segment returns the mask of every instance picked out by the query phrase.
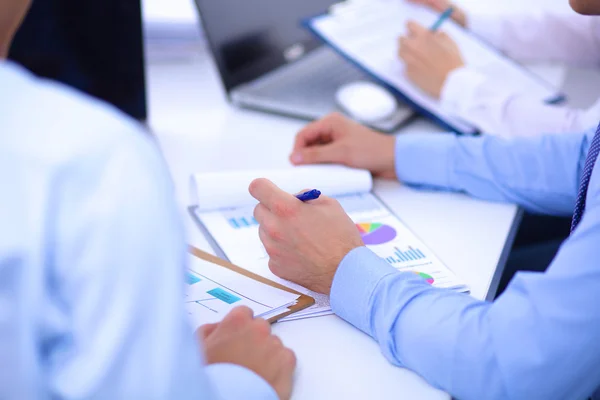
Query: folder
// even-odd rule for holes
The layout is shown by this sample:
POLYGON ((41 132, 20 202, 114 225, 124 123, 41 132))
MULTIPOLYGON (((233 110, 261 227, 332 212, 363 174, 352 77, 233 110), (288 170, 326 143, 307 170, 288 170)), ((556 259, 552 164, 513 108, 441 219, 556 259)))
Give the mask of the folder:
MULTIPOLYGON (((398 38, 403 35, 407 20, 414 20, 429 28, 438 18, 438 14, 421 6, 410 4, 400 0, 394 1, 376 0, 364 1, 354 0, 336 4, 326 13, 304 20, 303 25, 314 35, 339 54, 418 112, 445 128, 460 134, 475 134, 479 131, 474 125, 443 110, 439 102, 420 90, 405 77, 403 64, 397 55, 398 38)), ((491 76, 497 76, 499 84, 514 86, 516 93, 524 93, 546 103, 557 104, 566 98, 559 90, 532 73, 453 21, 448 19, 440 29, 454 39, 460 49, 467 66, 472 66, 491 76)))
POLYGON ((192 256, 233 272, 239 276, 244 277, 257 282, 263 285, 277 289, 287 293, 293 294, 298 296, 295 304, 282 309, 276 310, 265 318, 268 322, 273 323, 283 318, 303 310, 313 305, 315 301, 312 297, 302 294, 283 285, 276 283, 233 264, 215 256, 198 249, 190 246, 189 251, 192 256))

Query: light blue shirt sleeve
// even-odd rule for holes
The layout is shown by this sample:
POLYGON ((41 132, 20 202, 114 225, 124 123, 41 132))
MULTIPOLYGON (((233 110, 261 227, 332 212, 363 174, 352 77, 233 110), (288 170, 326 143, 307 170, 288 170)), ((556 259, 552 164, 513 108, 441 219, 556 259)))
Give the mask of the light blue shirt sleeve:
MULTIPOLYGON (((412 369, 432 384, 461 399, 582 399, 591 394, 600 383, 600 279, 600 189, 600 177, 598 168, 591 183, 586 214, 577 230, 564 244, 546 273, 521 272, 517 274, 502 296, 493 303, 475 300, 470 296, 432 287, 413 274, 400 273, 365 247, 355 249, 343 259, 335 276, 331 293, 331 302, 334 312, 374 338, 387 358, 394 364, 412 369)), ((512 144, 499 140, 441 137, 425 138, 421 144, 415 137, 404 140, 414 153, 400 147, 399 156, 405 157, 402 162, 413 163, 415 169, 425 167, 432 176, 422 178, 427 184, 471 192, 482 197, 500 200, 514 199, 534 210, 551 210, 565 215, 574 201, 575 184, 582 156, 586 151, 587 136, 580 135, 578 141, 566 136, 512 144), (439 164, 425 166, 425 160, 432 160, 435 153, 439 164), (528 186, 525 177, 539 179, 528 186), (508 163, 506 171, 500 171, 502 162, 508 163), (552 183, 552 179, 566 179, 566 182, 552 183), (526 156, 526 151, 533 151, 534 156, 526 156), (563 139, 565 148, 560 148, 563 139)), ((419 183, 422 171, 404 171, 399 167, 400 176, 419 183)))
POLYGON ((396 171, 400 181, 411 185, 427 186, 456 191, 463 191, 482 199, 515 203, 531 212, 567 216, 572 215, 575 205, 577 191, 586 153, 594 133, 591 129, 585 134, 544 135, 532 138, 514 138, 506 139, 493 136, 473 137, 459 137, 448 134, 412 134, 400 135, 396 142, 396 171))

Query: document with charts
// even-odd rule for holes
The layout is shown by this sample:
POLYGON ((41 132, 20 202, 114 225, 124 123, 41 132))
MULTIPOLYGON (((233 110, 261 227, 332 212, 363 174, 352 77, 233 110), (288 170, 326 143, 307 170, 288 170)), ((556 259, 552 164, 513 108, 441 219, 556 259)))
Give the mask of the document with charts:
POLYGON ((313 299, 291 291, 261 277, 254 276, 246 271, 234 265, 229 264, 211 255, 192 248, 187 272, 185 296, 185 307, 194 329, 204 324, 219 322, 234 308, 240 306, 246 306, 253 310, 255 316, 274 321, 303 309, 314 303, 313 299))
MULTIPOLYGON (((411 104, 418 110, 450 128, 458 132, 469 134, 476 132, 476 128, 467 122, 456 117, 441 107, 440 102, 422 91, 407 78, 404 72, 404 65, 398 56, 398 38, 406 34, 406 25, 409 20, 413 20, 426 27, 430 27, 440 15, 424 7, 408 3, 402 0, 356 0, 342 2, 332 7, 330 12, 305 21, 306 28, 347 59, 411 104)), ((541 102, 555 102, 564 98, 558 90, 457 24, 448 19, 443 25, 440 30, 446 33, 457 43, 466 65, 474 67, 490 76, 497 77, 498 85, 508 86, 518 92, 527 93, 530 98, 537 98, 541 102)))
POLYGON ((306 188, 317 188, 325 194, 336 198, 354 222, 366 246, 400 271, 405 271, 416 274, 435 287, 467 292, 468 288, 372 193, 372 178, 368 172, 336 166, 307 166, 280 170, 197 174, 192 177, 192 195, 194 204, 190 210, 219 255, 252 272, 314 298, 317 304, 283 319, 288 320, 331 313, 328 297, 277 277, 268 268, 268 255, 259 239, 257 222, 252 215, 256 202, 248 193, 248 185, 254 178, 267 177, 291 194, 306 188))

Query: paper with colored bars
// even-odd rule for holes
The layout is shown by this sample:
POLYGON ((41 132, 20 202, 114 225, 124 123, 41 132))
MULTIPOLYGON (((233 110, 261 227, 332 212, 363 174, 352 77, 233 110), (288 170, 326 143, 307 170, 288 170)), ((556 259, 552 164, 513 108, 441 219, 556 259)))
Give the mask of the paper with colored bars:
MULTIPOLYGON (((332 166, 311 167, 308 172, 304 167, 274 171, 245 171, 239 174, 227 173, 212 174, 211 179, 205 179, 200 175, 193 177, 198 181, 191 186, 212 193, 219 190, 217 186, 206 186, 208 181, 217 182, 231 190, 230 182, 241 182, 241 175, 249 177, 267 177, 285 187, 287 191, 296 192, 306 188, 318 188, 326 194, 336 198, 354 222, 368 248, 399 270, 417 274, 434 286, 465 292, 468 288, 394 215, 371 193, 372 181, 369 172, 332 166), (333 175, 336 182, 330 183, 333 175)), ((248 200, 237 208, 229 202, 227 208, 218 208, 206 203, 192 209, 193 214, 200 224, 220 256, 252 272, 314 298, 316 302, 314 306, 282 319, 282 321, 331 314, 331 309, 328 296, 312 292, 305 288, 277 277, 269 269, 268 264, 269 258, 258 236, 258 224, 253 215, 255 202, 248 200)), ((247 191, 247 183, 239 186, 239 191, 247 191)), ((195 194, 194 198, 201 198, 202 194, 195 194)), ((244 198, 241 193, 235 198, 244 198)))
POLYGON ((252 309, 255 316, 267 319, 277 314, 281 314, 290 307, 294 305, 298 299, 299 295, 287 292, 260 282, 208 261, 192 255, 186 281, 185 306, 194 329, 204 324, 218 322, 222 320, 232 309, 238 306, 246 306, 252 309))

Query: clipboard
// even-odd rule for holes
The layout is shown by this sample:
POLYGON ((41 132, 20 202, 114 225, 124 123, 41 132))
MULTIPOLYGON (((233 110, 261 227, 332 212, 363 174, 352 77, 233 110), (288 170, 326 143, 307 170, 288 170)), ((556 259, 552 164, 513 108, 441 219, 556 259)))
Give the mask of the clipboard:
POLYGON ((230 270, 264 284, 287 292, 295 294, 300 296, 295 305, 289 307, 289 311, 285 311, 266 320, 272 324, 281 319, 288 316, 305 309, 315 304, 315 300, 311 296, 304 295, 287 287, 267 279, 224 260, 194 247, 190 245, 189 250, 190 254, 203 260, 230 270))
MULTIPOLYGON (((395 86, 363 64, 361 61, 356 59, 347 53, 341 48, 330 40, 318 29, 314 25, 315 21, 321 18, 336 18, 346 6, 353 3, 353 1, 342 1, 331 6, 326 12, 306 18, 301 21, 301 25, 316 38, 336 52, 340 56, 367 75, 371 79, 386 89, 391 93, 418 113, 436 123, 442 127, 459 135, 476 135, 481 133, 475 126, 469 132, 462 130, 441 116, 419 104, 408 96, 395 86)), ((562 104, 566 99, 566 95, 555 88, 547 82, 526 69, 523 65, 512 59, 505 56, 499 51, 477 35, 469 34, 472 39, 478 42, 489 50, 497 54, 522 70, 528 75, 549 89, 553 90, 557 93, 544 101, 547 104, 562 104)), ((459 27, 457 28, 468 33, 466 29, 459 27)))

